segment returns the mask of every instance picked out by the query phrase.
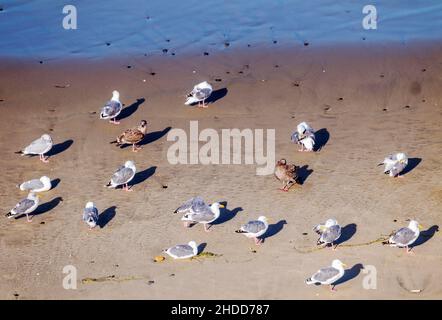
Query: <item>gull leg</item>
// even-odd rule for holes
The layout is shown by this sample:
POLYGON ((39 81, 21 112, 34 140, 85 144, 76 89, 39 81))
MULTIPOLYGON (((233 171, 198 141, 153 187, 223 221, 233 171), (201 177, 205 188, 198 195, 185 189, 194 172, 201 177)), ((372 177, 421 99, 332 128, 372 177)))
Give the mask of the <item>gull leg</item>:
POLYGON ((205 98, 202 102, 202 107, 204 108, 208 108, 208 105, 205 104, 205 98))
POLYGON ((26 213, 27 221, 28 223, 32 222, 32 219, 29 219, 29 215, 27 214, 26 213))
POLYGON ((406 249, 407 254, 414 255, 414 252, 410 251, 413 250, 407 246, 406 249))
POLYGON ((331 244, 333 252, 334 251, 336 251, 338 246, 338 244, 334 245, 333 244, 332 242, 331 244))
POLYGON ((330 289, 332 292, 336 292, 337 290, 336 288, 335 290, 335 285, 330 285, 330 289))
POLYGON ((123 190, 129 192, 133 191, 133 190, 129 188, 127 183, 126 183, 123 188, 123 190))
POLYGON ((45 163, 49 162, 48 157, 46 157, 42 154, 40 154, 39 157, 41 161, 45 163))
POLYGON ((116 125, 120 124, 120 122, 118 121, 116 121, 116 117, 115 117, 113 118, 109 121, 109 122, 116 125))
POLYGON ((183 222, 184 226, 184 227, 188 228, 190 224, 190 222, 186 221, 183 222))
POLYGON ((255 242, 255 245, 261 245, 262 241, 262 239, 256 237, 254 238, 255 242))
POLYGON ((204 224, 204 229, 206 232, 210 232, 209 227, 210 229, 210 224, 204 224))
POLYGON ((133 144, 132 146, 132 150, 133 152, 137 152, 142 149, 140 148, 142 147, 135 145, 137 144, 133 144))

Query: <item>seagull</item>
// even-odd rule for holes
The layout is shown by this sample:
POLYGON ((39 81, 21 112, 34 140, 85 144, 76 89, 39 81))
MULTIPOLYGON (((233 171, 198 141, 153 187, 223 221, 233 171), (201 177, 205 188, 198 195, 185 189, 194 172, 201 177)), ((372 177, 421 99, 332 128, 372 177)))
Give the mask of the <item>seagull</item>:
POLYGON ((331 285, 334 283, 341 278, 342 278, 345 272, 344 268, 346 265, 339 260, 336 259, 332 261, 332 265, 328 267, 323 268, 319 270, 309 278, 305 281, 307 285, 313 284, 330 285, 330 289, 336 292, 335 285, 331 285))
POLYGON ((297 131, 293 132, 291 138, 292 142, 296 143, 301 145, 301 149, 298 151, 313 151, 315 143, 315 134, 313 128, 312 128, 305 122, 301 122, 297 127, 297 131))
POLYGON ((17 186, 23 191, 33 192, 35 193, 42 192, 50 190, 52 186, 50 178, 46 176, 42 176, 42 177, 38 179, 34 179, 24 182, 17 186))
POLYGON ((112 97, 110 101, 108 101, 102 109, 100 113, 100 119, 109 119, 110 123, 117 124, 121 123, 116 121, 116 117, 119 115, 122 110, 122 105, 119 99, 120 95, 118 91, 114 90, 112 93, 112 97))
POLYGON ((186 96, 186 100, 185 105, 191 105, 197 102, 199 107, 205 108, 209 107, 205 104, 205 100, 212 94, 213 90, 211 85, 206 81, 204 81, 194 86, 193 90, 186 96))
POLYGON ((293 164, 287 164, 287 163, 286 159, 282 159, 277 162, 277 163, 275 167, 275 171, 274 174, 277 179, 283 182, 283 187, 279 190, 287 192, 290 188, 292 186, 298 181, 297 169, 300 168, 293 164))
POLYGON ((126 161, 124 165, 124 166, 119 167, 112 176, 111 179, 106 186, 106 187, 111 188, 115 188, 120 185, 123 185, 123 190, 128 191, 132 191, 128 186, 128 182, 130 182, 134 177, 136 172, 136 168, 134 162, 132 161, 126 161))
POLYGON ((404 227, 393 233, 387 241, 383 242, 384 245, 388 245, 402 248, 405 247, 407 253, 412 253, 409 247, 412 244, 418 239, 422 227, 416 220, 410 220, 408 227, 404 227))
POLYGON ((389 174, 390 177, 399 177, 399 174, 404 170, 408 163, 408 159, 405 153, 395 153, 397 154, 392 154, 386 157, 383 161, 383 162, 378 164, 378 166, 385 165, 384 172, 385 174, 389 174))
POLYGON ((250 221, 246 224, 241 227, 240 229, 235 231, 237 233, 241 233, 245 235, 246 237, 250 238, 254 238, 255 242, 256 245, 260 245, 262 242, 262 238, 258 238, 265 234, 269 226, 268 223, 269 220, 264 216, 260 216, 257 220, 250 221))
POLYGON ((30 144, 22 150, 16 152, 17 154, 26 155, 36 155, 38 154, 41 161, 46 163, 49 161, 48 158, 43 155, 48 152, 52 147, 53 143, 52 139, 49 134, 43 134, 41 137, 35 140, 30 144))
POLYGON ((142 148, 136 144, 140 142, 144 139, 147 129, 147 122, 146 120, 142 120, 139 126, 137 127, 125 130, 122 134, 118 136, 116 140, 111 142, 112 143, 116 143, 117 147, 126 144, 132 144, 132 152, 136 152, 142 148))
POLYGON ((319 224, 313 228, 313 232, 314 231, 320 235, 320 237, 317 242, 318 246, 319 245, 325 244, 326 246, 330 244, 334 251, 336 249, 337 245, 333 248, 333 243, 337 240, 338 240, 341 235, 341 227, 335 219, 329 219, 324 223, 326 224, 319 224))
POLYGON ((87 202, 83 212, 83 221, 87 223, 90 228, 91 229, 95 228, 97 224, 99 219, 99 215, 98 210, 95 206, 93 202, 87 202))
POLYGON ((188 227, 190 223, 199 223, 203 224, 205 232, 208 232, 211 223, 215 221, 220 215, 220 208, 224 208, 225 206, 217 202, 214 203, 209 206, 204 201, 201 197, 197 196, 187 201, 173 212, 183 214, 181 220, 184 221, 184 226, 188 227))
POLYGON ((33 219, 29 219, 29 213, 31 213, 38 207, 39 203, 39 196, 32 192, 28 194, 27 198, 23 199, 16 204, 14 208, 9 211, 5 216, 9 218, 14 217, 12 216, 26 214, 27 220, 29 222, 33 221, 31 220, 33 219))
POLYGON ((187 244, 176 245, 165 250, 163 251, 166 253, 170 256, 175 259, 185 259, 193 257, 197 255, 198 253, 198 249, 195 241, 191 241, 187 244))

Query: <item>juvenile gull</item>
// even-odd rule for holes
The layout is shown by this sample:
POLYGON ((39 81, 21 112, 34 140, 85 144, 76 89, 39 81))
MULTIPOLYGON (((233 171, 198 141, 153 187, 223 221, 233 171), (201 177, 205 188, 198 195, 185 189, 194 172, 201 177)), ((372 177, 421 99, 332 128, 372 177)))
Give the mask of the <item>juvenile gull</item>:
POLYGON ((389 175, 391 177, 398 177, 400 173, 404 170, 408 163, 408 159, 405 153, 395 153, 397 154, 392 154, 386 157, 383 161, 383 162, 378 164, 378 166, 385 165, 384 169, 384 173, 389 175))
POLYGON ((184 221, 184 225, 187 227, 192 223, 199 223, 203 224, 205 232, 208 232, 211 223, 215 221, 220 215, 220 208, 224 208, 225 206, 217 202, 210 205, 206 205, 202 198, 197 196, 185 202, 185 203, 175 210, 175 213, 179 213, 183 214, 181 220, 184 221))
POLYGON ((119 146, 126 144, 132 144, 132 152, 136 152, 142 148, 136 144, 140 142, 144 139, 147 129, 147 121, 143 119, 138 127, 132 128, 125 130, 122 134, 117 137, 116 141, 110 142, 112 143, 116 143, 118 147, 119 146))
POLYGON ((48 163, 48 157, 43 156, 46 153, 52 148, 53 144, 52 138, 47 134, 43 134, 41 137, 35 140, 21 151, 16 152, 17 154, 26 155, 36 155, 38 154, 41 161, 46 163, 47 161, 48 163))
POLYGON ((329 219, 324 223, 326 224, 319 224, 313 228, 313 232, 314 231, 320 235, 320 237, 317 242, 318 246, 319 245, 325 244, 326 246, 330 244, 334 251, 336 249, 337 245, 333 248, 333 243, 337 240, 338 240, 341 235, 341 228, 337 221, 334 219, 329 219))
POLYGON ((186 100, 185 105, 191 105, 198 102, 198 106, 201 107, 205 108, 209 107, 205 104, 205 100, 212 94, 213 90, 211 85, 206 81, 204 81, 194 86, 193 90, 187 95, 187 99, 186 100))
POLYGON ((35 192, 35 193, 47 191, 51 189, 51 182, 50 178, 46 176, 42 176, 42 177, 38 179, 34 179, 24 182, 18 186, 22 191, 35 192))
POLYGON ((384 245, 388 245, 402 248, 406 248, 406 253, 411 253, 411 249, 408 247, 412 244, 418 239, 422 227, 416 220, 410 220, 408 227, 404 227, 393 233, 387 241, 383 242, 384 245))
POLYGON ((190 258, 197 255, 198 253, 198 249, 195 241, 191 241, 187 244, 184 244, 176 245, 165 250, 163 251, 166 253, 170 256, 175 259, 185 259, 190 258))
POLYGON ((83 220, 90 228, 91 229, 95 228, 97 224, 99 219, 99 215, 98 210, 95 206, 93 202, 87 202, 85 207, 83 211, 83 220))
POLYGON ((127 191, 131 191, 133 190, 129 189, 128 184, 134 177, 136 172, 136 168, 134 162, 132 161, 126 161, 124 165, 124 166, 119 167, 112 176, 111 179, 106 186, 106 187, 111 188, 115 188, 118 186, 123 185, 123 190, 127 191))
POLYGON ((290 188, 292 186, 296 183, 298 179, 298 175, 297 172, 298 168, 296 165, 292 164, 287 164, 287 163, 286 159, 282 159, 277 162, 277 163, 275 167, 275 171, 274 174, 277 179, 283 183, 283 187, 279 190, 287 192, 290 188))
POLYGON ((250 221, 246 224, 241 227, 240 229, 235 231, 237 233, 241 233, 245 235, 246 237, 255 239, 254 240, 256 245, 260 245, 262 242, 262 238, 258 238, 265 234, 268 229, 268 220, 265 216, 261 216, 256 220, 250 221))
POLYGON ((29 214, 31 213, 38 207, 39 203, 39 198, 37 194, 30 192, 26 198, 18 202, 13 209, 10 210, 5 216, 9 218, 11 218, 16 215, 19 215, 26 214, 27 220, 29 222, 33 221, 29 218, 29 214))
POLYGON ((119 99, 120 95, 118 91, 114 90, 112 93, 112 97, 110 101, 108 101, 102 109, 100 113, 100 119, 109 119, 110 123, 117 124, 121 123, 116 121, 116 117, 119 115, 122 110, 122 104, 119 99))
POLYGON ((301 145, 301 149, 298 151, 313 151, 315 143, 315 134, 313 128, 312 128, 305 122, 301 122, 297 127, 296 131, 292 133, 291 140, 291 141, 300 145, 301 145))
POLYGON ((344 268, 346 265, 336 258, 333 262, 331 266, 323 268, 319 270, 309 278, 305 280, 307 285, 313 284, 330 285, 330 289, 333 291, 336 291, 333 284, 334 283, 341 278, 342 278, 345 272, 344 268))

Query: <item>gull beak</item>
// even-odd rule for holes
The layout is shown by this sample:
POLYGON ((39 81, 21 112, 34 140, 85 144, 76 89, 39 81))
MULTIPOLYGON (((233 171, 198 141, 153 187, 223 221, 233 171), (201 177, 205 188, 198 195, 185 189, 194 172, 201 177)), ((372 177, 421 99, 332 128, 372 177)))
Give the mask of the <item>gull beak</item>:
POLYGON ((347 267, 347 264, 343 263, 342 264, 343 267, 347 267))
POLYGON ((420 230, 424 229, 423 228, 423 227, 420 223, 418 226, 419 231, 420 230))
POLYGON ((219 208, 225 208, 225 206, 221 204, 220 203, 219 208))

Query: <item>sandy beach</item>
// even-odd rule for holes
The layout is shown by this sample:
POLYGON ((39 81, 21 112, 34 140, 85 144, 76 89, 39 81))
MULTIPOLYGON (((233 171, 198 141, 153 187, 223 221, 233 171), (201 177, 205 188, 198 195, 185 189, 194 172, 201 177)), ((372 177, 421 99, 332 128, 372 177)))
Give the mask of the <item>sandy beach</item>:
POLYGON ((295 46, 291 49, 275 47, 221 52, 209 55, 163 56, 155 58, 138 56, 86 61, 76 60, 46 62, 3 59, 0 65, 0 99, 2 144, 0 198, 2 212, 6 213, 26 194, 15 187, 18 183, 47 174, 57 185, 42 195, 40 207, 30 224, 25 219, 0 219, 0 299, 438 299, 442 298, 441 237, 436 230, 442 223, 442 130, 442 65, 440 44, 374 45, 365 43, 359 46, 295 46), (272 175, 256 176, 255 165, 173 165, 167 161, 167 134, 171 127, 188 130, 190 120, 198 120, 200 128, 276 129, 276 159, 284 158, 302 167, 302 183, 286 193, 277 190, 281 185, 272 175), (186 200, 199 194, 210 203, 218 201, 227 204, 219 221, 206 233, 200 225, 186 229, 173 211, 186 200), (378 242, 366 244, 408 224, 407 219, 416 219, 425 227, 412 256, 404 250, 383 246, 378 242), (303 281, 321 267, 327 266, 337 257, 348 265, 347 279, 332 293, 325 287, 307 286, 303 281), (152 262, 162 249, 192 240, 203 245, 204 250, 221 256, 182 261, 152 262), (336 218, 344 228, 343 241, 336 251, 326 249, 310 252, 316 245, 317 236, 311 228, 330 217, 336 218), (289 137, 300 121, 308 121, 321 135, 322 149, 314 153, 300 153, 289 137), (141 119, 149 120, 148 134, 139 153, 133 153, 130 147, 120 149, 109 143, 123 130, 137 125, 141 119), (114 170, 126 160, 134 160, 138 170, 132 193, 104 188, 114 170), (211 82, 218 97, 206 110, 183 106, 185 94, 197 83, 204 80, 211 82), (271 227, 263 245, 257 248, 252 241, 234 232, 244 223, 261 215, 271 217, 271 227), (44 133, 51 133, 55 145, 47 165, 36 157, 23 157, 13 153, 44 133), (402 178, 389 178, 377 165, 388 153, 404 150, 411 159, 402 178), (99 119, 98 111, 114 89, 119 89, 124 107, 119 127, 99 119), (86 201, 94 201, 100 212, 100 226, 91 231, 80 219, 86 201), (78 271, 77 290, 65 290, 62 285, 65 265, 74 265, 78 271), (364 272, 362 266, 374 266, 377 273, 377 290, 363 289, 364 272), (92 282, 81 279, 104 277, 108 280, 92 282))

